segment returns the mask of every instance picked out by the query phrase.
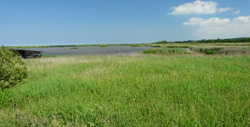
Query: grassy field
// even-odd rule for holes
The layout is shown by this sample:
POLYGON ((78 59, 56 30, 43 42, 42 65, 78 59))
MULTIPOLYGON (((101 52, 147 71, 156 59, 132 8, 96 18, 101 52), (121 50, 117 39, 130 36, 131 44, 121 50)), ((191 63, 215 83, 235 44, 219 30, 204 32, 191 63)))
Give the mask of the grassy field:
POLYGON ((140 55, 100 56, 67 56, 49 57, 38 59, 26 59, 29 71, 29 77, 25 83, 1 93, 9 97, 9 101, 5 102, 0 111, 0 126, 250 126, 250 120, 250 55, 221 56, 217 55, 213 56, 195 55, 172 55, 168 56, 150 55, 140 55))

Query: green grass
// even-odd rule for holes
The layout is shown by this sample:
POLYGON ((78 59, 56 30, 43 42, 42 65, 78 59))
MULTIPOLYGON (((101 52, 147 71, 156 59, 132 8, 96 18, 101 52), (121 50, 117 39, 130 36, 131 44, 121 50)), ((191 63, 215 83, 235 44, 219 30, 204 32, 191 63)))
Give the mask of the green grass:
POLYGON ((186 48, 155 48, 153 49, 149 49, 142 52, 142 53, 147 54, 190 54, 190 52, 188 52, 186 48))
POLYGON ((13 96, 8 104, 0 110, 0 126, 81 126, 85 125, 92 126, 249 126, 250 110, 250 85, 250 55, 238 56, 164 56, 142 55, 132 55, 130 56, 88 56, 52 57, 37 59, 29 59, 25 60, 29 68, 29 77, 26 83, 10 89, 14 94, 7 94, 13 96))

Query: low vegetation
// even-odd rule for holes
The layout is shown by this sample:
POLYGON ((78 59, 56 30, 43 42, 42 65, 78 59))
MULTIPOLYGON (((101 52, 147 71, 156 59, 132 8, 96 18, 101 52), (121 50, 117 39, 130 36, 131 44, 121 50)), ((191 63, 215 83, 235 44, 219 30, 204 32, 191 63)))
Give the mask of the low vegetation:
POLYGON ((77 45, 72 45, 74 46, 69 49, 78 49, 77 45))
POLYGON ((239 54, 250 54, 250 48, 246 47, 191 47, 190 49, 195 52, 199 53, 212 54, 228 55, 239 54))
POLYGON ((158 45, 152 45, 149 47, 153 47, 158 48, 162 46, 158 45))
POLYGON ((136 47, 145 46, 143 44, 132 44, 131 47, 136 47))
POLYGON ((189 50, 188 52, 186 48, 155 48, 153 49, 149 49, 142 52, 142 53, 147 54, 166 54, 164 55, 171 54, 190 54, 189 50))
POLYGON ((169 46, 165 46, 168 48, 189 48, 189 46, 181 46, 175 45, 171 45, 169 46))
POLYGON ((223 48, 220 52, 220 54, 230 55, 235 54, 250 54, 250 47, 225 47, 227 48, 223 48))
POLYGON ((195 40, 181 41, 168 41, 164 40, 155 42, 153 43, 158 44, 175 43, 246 43, 250 42, 250 37, 244 37, 240 38, 234 38, 220 39, 221 38, 215 39, 210 39, 206 40, 206 39, 199 40, 195 40))
POLYGON ((18 85, 8 90, 6 94, 11 103, 5 105, 0 111, 0 126, 249 126, 249 120, 250 114, 249 107, 250 98, 249 93, 250 89, 249 84, 250 55, 234 56, 209 56, 199 55, 185 56, 179 55, 175 56, 171 55, 167 56, 151 55, 132 55, 126 56, 123 55, 119 56, 89 56, 51 57, 36 59, 25 59, 28 69, 30 75, 27 82, 22 85, 18 85))
POLYGON ((193 47, 189 49, 193 50, 192 51, 200 53, 211 54, 216 54, 220 52, 221 50, 222 49, 224 48, 210 47, 209 48, 207 47, 204 48, 203 46, 202 48, 200 47, 196 48, 198 47, 193 47))
POLYGON ((108 47, 108 45, 100 45, 100 47, 108 47))

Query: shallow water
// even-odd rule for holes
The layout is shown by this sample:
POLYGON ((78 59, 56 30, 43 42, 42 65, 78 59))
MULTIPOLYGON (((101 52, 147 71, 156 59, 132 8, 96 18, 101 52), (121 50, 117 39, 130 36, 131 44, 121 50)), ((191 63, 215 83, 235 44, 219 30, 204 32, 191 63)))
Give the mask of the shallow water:
POLYGON ((78 47, 78 49, 70 49, 73 47, 54 47, 36 48, 27 48, 27 50, 34 50, 43 51, 42 54, 43 55, 92 55, 90 54, 97 55, 107 55, 124 54, 128 54, 139 53, 145 50, 153 48, 151 47, 142 46, 140 47, 120 46, 114 46, 102 47, 96 46, 92 46, 90 47, 78 47))

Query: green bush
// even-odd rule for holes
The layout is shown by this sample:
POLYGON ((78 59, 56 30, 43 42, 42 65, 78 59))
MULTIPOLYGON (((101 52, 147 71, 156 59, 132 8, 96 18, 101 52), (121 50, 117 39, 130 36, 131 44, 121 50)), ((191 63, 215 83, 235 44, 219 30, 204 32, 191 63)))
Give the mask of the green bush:
POLYGON ((20 83, 26 78, 27 78, 27 68, 21 57, 19 56, 15 53, 4 48, 4 46, 3 45, 0 49, 0 88, 3 92, 4 89, 10 88, 20 83))
POLYGON ((205 54, 211 55, 216 54, 216 51, 205 51, 205 54))

